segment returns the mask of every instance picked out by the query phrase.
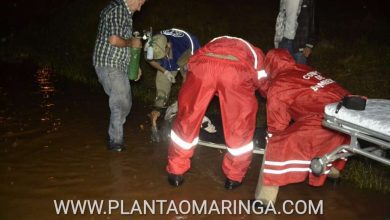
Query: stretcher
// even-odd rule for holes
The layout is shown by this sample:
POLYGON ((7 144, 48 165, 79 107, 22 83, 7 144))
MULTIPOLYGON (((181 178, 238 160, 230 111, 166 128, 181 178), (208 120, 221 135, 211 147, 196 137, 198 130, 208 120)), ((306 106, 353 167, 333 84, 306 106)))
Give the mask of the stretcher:
MULTIPOLYGON (((219 136, 223 133, 222 130, 222 122, 220 116, 212 115, 208 117, 206 115, 202 121, 201 129, 205 131, 211 135, 215 135, 219 136)), ((161 135, 167 139, 169 139, 170 135, 171 127, 172 122, 176 115, 178 110, 178 106, 177 101, 168 107, 165 113, 164 118, 164 122, 161 135)), ((211 138, 215 140, 220 139, 216 142, 211 140, 203 135, 198 142, 198 146, 202 146, 217 149, 227 150, 227 146, 218 142, 224 142, 223 139, 221 141, 221 137, 217 138, 211 138)), ((262 143, 258 140, 253 140, 255 144, 253 152, 255 154, 264 154, 264 148, 261 148, 262 143)), ((257 137, 254 135, 254 139, 257 137)), ((256 134, 257 128, 255 132, 256 134)), ((152 132, 153 134, 153 127, 152 132)))
POLYGON ((367 99, 366 107, 363 111, 349 109, 342 107, 336 112, 339 103, 334 103, 326 105, 324 119, 322 124, 326 127, 343 133, 349 135, 351 139, 350 144, 340 146, 333 151, 321 157, 314 158, 311 162, 310 168, 314 174, 319 175, 324 173, 327 165, 328 164, 338 159, 348 157, 357 154, 390 166, 390 159, 385 156, 382 152, 390 149, 390 100, 380 99, 367 99), (367 147, 363 147, 359 144, 359 140, 364 140, 371 145, 367 147))
MULTIPOLYGON (((199 140, 198 145, 206 147, 214 148, 218 149, 227 150, 227 146, 223 144, 220 144, 207 141, 199 140)), ((257 147, 254 147, 253 153, 256 154, 262 154, 260 155, 264 154, 264 149, 261 148, 256 146, 257 147)))

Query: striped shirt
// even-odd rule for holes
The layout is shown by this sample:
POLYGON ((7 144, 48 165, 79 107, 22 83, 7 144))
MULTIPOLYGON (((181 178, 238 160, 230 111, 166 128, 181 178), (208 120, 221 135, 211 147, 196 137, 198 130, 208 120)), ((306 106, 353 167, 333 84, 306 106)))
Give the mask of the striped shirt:
POLYGON ((129 39, 132 35, 132 17, 133 13, 128 9, 127 5, 124 0, 113 0, 101 11, 98 30, 97 39, 96 39, 93 57, 93 65, 96 67, 108 67, 117 68, 123 71, 127 72, 128 65, 130 61, 130 47, 117 47, 112 45, 108 42, 108 38, 113 35, 116 35, 120 37, 125 39, 129 39))

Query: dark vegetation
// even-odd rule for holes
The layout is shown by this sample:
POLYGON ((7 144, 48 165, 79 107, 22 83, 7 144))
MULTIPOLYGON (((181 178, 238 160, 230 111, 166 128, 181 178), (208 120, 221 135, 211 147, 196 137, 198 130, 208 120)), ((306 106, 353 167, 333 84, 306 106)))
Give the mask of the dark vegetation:
MULTIPOLYGON (((86 85, 92 89, 101 89, 92 66, 92 54, 100 11, 108 1, 76 0, 47 0, 37 1, 13 0, 2 4, 0 11, 3 17, 0 21, 2 28, 0 35, 0 56, 2 61, 14 63, 33 62, 39 65, 47 65, 65 79, 86 85)), ((320 41, 313 53, 311 64, 320 71, 329 75, 354 94, 366 95, 370 98, 390 98, 390 29, 387 2, 379 0, 320 1, 318 6, 320 18, 320 41)), ((275 19, 278 11, 278 1, 260 0, 227 1, 217 0, 185 0, 181 1, 169 0, 149 0, 134 17, 135 30, 141 31, 152 26, 155 31, 167 28, 175 27, 187 30, 197 35, 203 45, 215 36, 226 35, 241 37, 266 51, 273 47, 273 39, 275 19)), ((344 177, 354 182, 360 187, 390 192, 390 168, 357 157, 348 164, 344 177)), ((140 61, 144 74, 140 82, 132 83, 132 88, 135 99, 150 103, 154 97, 154 71, 144 61, 140 61)), ((260 108, 259 122, 264 124, 264 108, 260 108)), ((179 87, 178 82, 174 88, 174 97, 179 87)))

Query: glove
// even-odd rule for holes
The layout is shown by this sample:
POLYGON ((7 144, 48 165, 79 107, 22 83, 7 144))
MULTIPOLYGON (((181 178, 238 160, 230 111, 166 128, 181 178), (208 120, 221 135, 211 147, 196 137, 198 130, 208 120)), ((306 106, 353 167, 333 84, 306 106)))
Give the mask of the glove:
POLYGON ((164 74, 171 83, 175 83, 176 81, 175 82, 175 77, 170 71, 166 70, 164 73, 164 74))

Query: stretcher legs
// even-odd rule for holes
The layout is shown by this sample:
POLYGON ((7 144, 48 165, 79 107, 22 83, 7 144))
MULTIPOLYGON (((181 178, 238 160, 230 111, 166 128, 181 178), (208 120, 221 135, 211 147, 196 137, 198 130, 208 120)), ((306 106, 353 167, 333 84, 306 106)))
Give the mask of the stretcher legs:
POLYGON ((311 160, 310 168, 312 172, 315 176, 320 176, 320 175, 325 173, 328 164, 329 164, 341 158, 344 158, 353 155, 345 150, 350 146, 348 145, 342 145, 330 153, 325 155, 322 157, 317 157, 311 160))
MULTIPOLYGON (((321 157, 317 157, 312 160, 310 166, 313 174, 318 176, 324 173, 326 169, 327 164, 331 163, 336 160, 342 158, 346 158, 355 154, 358 154, 388 165, 390 165, 390 160, 380 156, 374 152, 378 151, 378 147, 371 147, 361 148, 358 139, 356 135, 351 135, 351 143, 348 145, 342 145, 330 153, 325 155, 321 157)), ((367 140, 368 138, 364 139, 367 140)))

